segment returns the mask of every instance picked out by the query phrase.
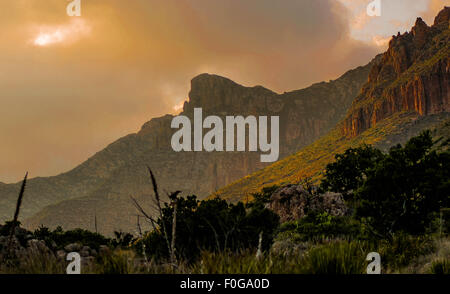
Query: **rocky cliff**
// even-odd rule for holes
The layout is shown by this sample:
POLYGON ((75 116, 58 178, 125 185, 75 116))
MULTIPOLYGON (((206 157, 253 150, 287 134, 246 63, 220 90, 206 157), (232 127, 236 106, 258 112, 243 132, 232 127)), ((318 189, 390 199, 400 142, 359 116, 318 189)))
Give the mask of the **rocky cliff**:
POLYGON ((327 134, 295 154, 252 174, 221 189, 213 195, 232 201, 244 200, 253 193, 260 192, 262 188, 276 185, 280 186, 298 183, 308 178, 315 183, 319 182, 327 164, 333 161, 336 154, 343 153, 346 149, 357 147, 363 144, 369 144, 385 150, 398 143, 405 143, 410 137, 415 136, 425 129, 432 129, 437 140, 448 140, 450 134, 448 130, 450 114, 449 88, 450 52, 450 29, 449 24, 450 8, 446 7, 437 16, 433 25, 429 27, 419 18, 410 33, 394 36, 386 53, 376 60, 366 83, 341 122, 327 134), (446 130, 442 136, 440 130, 446 130))
MULTIPOLYGON (((94 230, 94 217, 97 216, 100 231, 106 233, 121 229, 128 231, 135 230, 136 210, 130 199, 131 194, 146 205, 152 191, 146 167, 150 166, 156 174, 159 186, 163 191, 181 190, 185 194, 195 194, 202 198, 221 188, 268 165, 260 163, 260 154, 256 152, 239 153, 235 152, 208 153, 204 152, 187 152, 176 153, 171 148, 170 140, 174 131, 170 127, 173 116, 168 115, 153 119, 144 125, 138 133, 129 135, 113 143, 73 170, 54 177, 29 179, 21 214, 22 220, 28 228, 34 228, 42 224, 51 227, 60 225, 67 229, 79 227, 94 230)), ((205 116, 212 114, 222 116, 231 115, 280 116, 280 159, 293 153, 326 133, 342 118, 367 79, 375 60, 368 65, 351 70, 337 80, 315 84, 305 89, 282 94, 278 94, 260 86, 252 87, 244 87, 226 78, 208 74, 203 74, 193 79, 189 96, 190 100, 184 106, 183 115, 192 116, 194 107, 202 107, 205 116)), ((11 219, 20 184, 0 185, 0 221, 11 219)))
POLYGON ((395 113, 402 111, 413 111, 423 115, 427 115, 450 111, 450 33, 449 29, 450 7, 446 7, 436 18, 433 26, 429 26, 419 17, 412 30, 402 35, 393 36, 389 44, 389 48, 376 65, 371 69, 368 82, 363 88, 362 92, 355 100, 350 111, 342 125, 343 135, 355 136, 395 113))

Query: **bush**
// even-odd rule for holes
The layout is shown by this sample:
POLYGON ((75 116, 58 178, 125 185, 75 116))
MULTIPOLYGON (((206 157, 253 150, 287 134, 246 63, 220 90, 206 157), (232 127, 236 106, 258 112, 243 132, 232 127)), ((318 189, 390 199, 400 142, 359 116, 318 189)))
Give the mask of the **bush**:
POLYGON ((312 212, 298 221, 285 223, 280 226, 280 233, 286 236, 289 234, 297 240, 302 242, 311 241, 319 241, 327 239, 333 239, 337 238, 342 239, 350 239, 363 238, 364 229, 360 222, 350 217, 338 217, 332 216, 325 212, 321 213, 312 212))
POLYGON ((335 242, 310 249, 306 254, 305 258, 301 261, 305 264, 304 274, 363 274, 367 265, 365 260, 366 256, 365 254, 366 250, 364 250, 365 246, 363 243, 352 241, 354 242, 335 242))
POLYGON ((15 229, 15 233, 14 235, 22 246, 25 246, 27 241, 32 233, 27 230, 20 227, 21 223, 17 221, 15 225, 13 221, 7 221, 4 226, 0 226, 0 236, 10 237, 11 229, 13 225, 14 224, 15 229))
POLYGON ((427 236, 411 236, 404 233, 398 233, 390 240, 382 240, 378 246, 378 251, 382 258, 382 263, 384 264, 393 270, 397 270, 408 265, 413 261, 419 257, 425 255, 432 253, 435 248, 431 237, 427 236))
MULTIPOLYGON (((269 249, 273 241, 275 232, 279 225, 279 218, 276 214, 260 205, 254 205, 247 209, 243 203, 231 204, 224 200, 218 199, 199 201, 194 195, 186 198, 178 198, 177 203, 176 248, 177 256, 189 262, 193 261, 200 256, 201 251, 210 251, 214 252, 231 250, 237 251, 249 248, 258 248, 259 234, 263 232, 262 246, 264 250, 269 249)), ((157 220, 159 229, 147 234, 143 239, 135 242, 138 252, 142 252, 145 244, 146 255, 150 258, 164 259, 169 257, 169 252, 163 229, 166 228, 170 244, 172 235, 173 207, 166 205, 163 209, 163 218, 157 220)))
POLYGON ((197 262, 190 268, 189 272, 195 274, 287 274, 298 274, 304 271, 304 266, 301 260, 301 255, 291 255, 287 256, 276 254, 266 254, 257 259, 255 250, 245 250, 238 252, 233 252, 229 251, 225 252, 202 252, 201 256, 197 262))
POLYGON ((253 201, 248 203, 246 206, 250 208, 256 206, 265 206, 265 204, 269 203, 271 197, 280 187, 276 185, 268 187, 264 187, 261 192, 252 194, 253 198, 253 201))
POLYGON ((114 234, 114 239, 110 240, 110 244, 115 248, 127 248, 131 246, 136 240, 132 234, 123 232, 121 231, 115 231, 114 234))
POLYGON ((54 255, 41 252, 35 253, 34 251, 33 254, 27 252, 25 255, 21 256, 20 260, 16 260, 8 266, 4 264, 0 264, 0 273, 13 274, 64 274, 66 269, 67 265, 64 261, 58 260, 54 255))
POLYGON ((36 239, 45 241, 47 245, 54 250, 59 249, 63 249, 67 245, 74 243, 80 243, 93 249, 99 250, 100 245, 106 245, 110 243, 110 240, 101 235, 97 233, 93 233, 87 230, 79 229, 69 231, 65 231, 60 227, 52 231, 45 227, 39 227, 33 234, 34 238, 36 239))
POLYGON ((435 261, 432 263, 431 270, 430 269, 431 274, 448 275, 450 274, 450 260, 448 259, 444 259, 436 261, 435 261))
POLYGON ((323 189, 344 193, 348 203, 354 208, 356 217, 364 221, 372 227, 374 235, 384 238, 388 238, 396 232, 402 231, 415 235, 424 234, 433 222, 435 215, 440 209, 449 207, 450 175, 450 152, 446 151, 439 153, 431 148, 434 146, 430 131, 426 131, 419 136, 410 139, 404 146, 398 145, 391 148, 387 155, 378 150, 367 146, 356 149, 349 149, 344 154, 336 156, 337 162, 327 165, 325 178, 322 184, 323 189))
POLYGON ((115 250, 117 251, 107 253, 100 255, 97 259, 97 265, 94 271, 98 274, 131 274, 135 272, 134 261, 135 255, 133 251, 127 250, 115 250))

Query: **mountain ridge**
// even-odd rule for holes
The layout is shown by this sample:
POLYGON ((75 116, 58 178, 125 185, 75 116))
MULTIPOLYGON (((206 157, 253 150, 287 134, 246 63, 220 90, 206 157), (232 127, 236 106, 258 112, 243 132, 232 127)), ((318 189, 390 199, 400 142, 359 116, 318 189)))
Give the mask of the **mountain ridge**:
MULTIPOLYGON (((20 217, 29 228, 35 228, 42 224, 51 227, 55 226, 92 228, 94 214, 98 215, 99 219, 110 220, 113 224, 104 229, 109 233, 117 229, 129 229, 133 226, 135 210, 129 198, 130 194, 143 201, 153 192, 149 184, 146 164, 153 168, 161 188, 181 190, 188 194, 195 194, 203 198, 226 185, 266 166, 260 162, 259 153, 201 153, 177 153, 172 150, 170 142, 173 131, 170 126, 173 115, 165 115, 151 120, 143 125, 137 133, 127 135, 112 143, 70 171, 51 177, 37 177, 29 180, 20 217), (90 201, 80 210, 72 206, 87 198, 104 200, 95 207, 90 201), (58 204, 63 208, 62 224, 51 220, 51 215, 59 215, 58 204), (48 212, 48 217, 32 217, 48 206, 53 207, 53 212, 48 212), (71 209, 61 202, 73 200, 71 209), (120 208, 109 206, 108 202, 117 202, 120 208), (124 225, 115 226, 116 222, 124 225)), ((261 86, 244 87, 226 78, 215 75, 205 74, 195 77, 191 82, 190 101, 185 103, 182 115, 192 116, 193 108, 199 106, 203 108, 204 115, 280 115, 280 158, 288 156, 327 132, 341 119, 366 80, 375 59, 365 66, 361 66, 347 72, 338 79, 328 82, 317 83, 305 89, 278 94, 261 86)), ((20 183, 0 185, 0 221, 9 220, 13 211, 20 183)))

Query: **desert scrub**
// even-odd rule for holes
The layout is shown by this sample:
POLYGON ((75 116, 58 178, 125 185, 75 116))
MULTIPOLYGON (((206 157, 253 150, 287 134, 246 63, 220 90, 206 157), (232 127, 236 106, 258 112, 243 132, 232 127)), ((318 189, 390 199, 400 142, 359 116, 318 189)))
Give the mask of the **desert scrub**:
POLYGON ((274 254, 266 254, 256 259, 256 251, 247 250, 239 253, 231 252, 212 253, 208 252, 203 252, 200 260, 191 267, 191 273, 200 274, 266 274, 301 273, 303 270, 303 264, 301 261, 301 255, 286 256, 274 254))
POLYGON ((102 254, 97 258, 97 262, 92 271, 97 274, 132 274, 138 272, 138 268, 135 263, 136 257, 135 253, 130 250, 123 250, 119 249, 111 252, 107 252, 102 254))
POLYGON ((397 271, 413 262, 422 256, 430 254, 435 250, 435 245, 433 239, 429 236, 413 236, 401 233, 400 233, 393 236, 391 240, 384 240, 379 243, 378 251, 382 258, 382 264, 389 268, 389 271, 397 271))
POLYGON ((450 238, 445 238, 441 239, 439 238, 433 240, 433 246, 434 250, 429 254, 423 255, 416 258, 406 267, 399 270, 396 272, 411 274, 421 274, 440 273, 445 271, 446 265, 448 269, 448 263, 450 259, 450 238))
POLYGON ((299 220, 285 223, 280 226, 279 233, 279 238, 290 238, 295 242, 305 242, 310 241, 319 242, 323 240, 334 239, 355 239, 363 237, 364 227, 359 221, 348 217, 333 216, 325 212, 323 213, 317 213, 313 212, 308 214, 303 218, 299 220))
POLYGON ((367 265, 365 259, 368 252, 366 244, 361 242, 334 241, 330 243, 319 245, 310 249, 305 252, 299 251, 294 254, 278 254, 273 252, 267 253, 260 258, 256 258, 255 252, 251 251, 246 251, 239 253, 228 252, 216 253, 203 252, 200 261, 194 264, 191 269, 191 273, 206 274, 363 274, 367 265))
POLYGON ((7 263, 0 265, 0 273, 5 274, 65 274, 67 264, 63 260, 59 260, 52 254, 46 252, 42 252, 28 251, 18 258, 7 263))
POLYGON ((443 260, 438 260, 433 262, 431 266, 430 273, 433 274, 444 274, 449 275, 450 273, 450 259, 441 259, 443 260))
POLYGON ((310 249, 301 260, 304 265, 303 274, 363 274, 367 264, 365 259, 368 252, 366 243, 354 241, 350 242, 341 241, 339 242, 333 242, 310 249))

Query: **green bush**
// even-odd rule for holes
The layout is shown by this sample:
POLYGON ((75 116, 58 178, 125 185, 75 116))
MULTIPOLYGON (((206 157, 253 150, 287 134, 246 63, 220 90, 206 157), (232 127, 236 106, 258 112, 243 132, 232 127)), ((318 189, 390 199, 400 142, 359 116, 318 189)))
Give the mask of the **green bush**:
POLYGON ((280 233, 286 235, 291 234, 296 240, 301 242, 312 241, 319 241, 327 239, 351 239, 364 238, 364 228, 359 221, 349 217, 340 217, 332 216, 325 212, 323 213, 318 213, 314 212, 297 221, 282 224, 280 228, 280 233))
POLYGON ((388 239, 393 233, 402 231, 415 235, 420 235, 426 233, 440 209, 450 207, 450 184, 448 180, 450 176, 450 151, 437 152, 433 148, 434 144, 430 132, 426 131, 420 135, 409 140, 404 146, 398 145, 391 148, 388 154, 383 154, 379 150, 366 146, 356 149, 349 149, 344 154, 336 156, 336 162, 328 165, 322 185, 322 189, 343 193, 348 203, 355 210, 355 216, 370 225, 375 236, 388 239))

